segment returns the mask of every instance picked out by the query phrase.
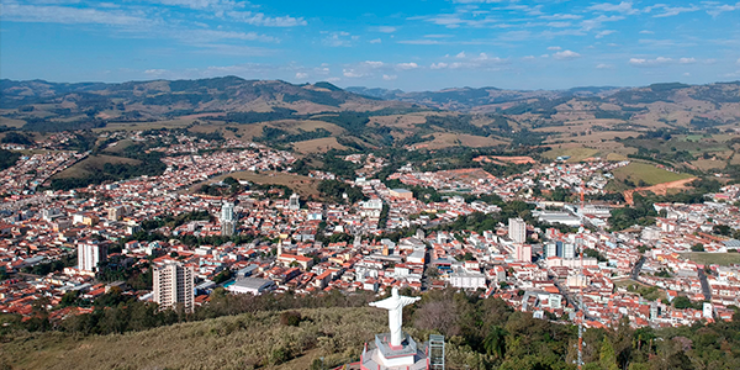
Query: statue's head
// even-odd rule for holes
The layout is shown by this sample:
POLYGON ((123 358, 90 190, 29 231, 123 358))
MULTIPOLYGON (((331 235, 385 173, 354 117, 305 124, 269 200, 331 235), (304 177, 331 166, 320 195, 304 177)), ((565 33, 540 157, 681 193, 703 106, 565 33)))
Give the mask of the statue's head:
POLYGON ((398 297, 399 295, 398 290, 395 286, 393 289, 392 287, 392 296, 394 297, 398 297))

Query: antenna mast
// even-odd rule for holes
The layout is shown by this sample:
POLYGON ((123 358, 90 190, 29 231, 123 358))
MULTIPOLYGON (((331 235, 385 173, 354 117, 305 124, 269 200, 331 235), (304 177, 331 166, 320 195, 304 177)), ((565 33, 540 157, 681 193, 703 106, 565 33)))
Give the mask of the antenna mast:
MULTIPOLYGON (((581 370, 583 362, 582 356, 583 338, 583 320, 585 315, 583 305, 583 284, 585 280, 585 277, 583 273, 583 243, 581 239, 580 248, 579 280, 579 312, 577 313, 578 331, 578 346, 577 369, 581 370)), ((580 189, 580 198, 581 214, 583 214, 584 200, 584 189, 582 185, 580 189)))

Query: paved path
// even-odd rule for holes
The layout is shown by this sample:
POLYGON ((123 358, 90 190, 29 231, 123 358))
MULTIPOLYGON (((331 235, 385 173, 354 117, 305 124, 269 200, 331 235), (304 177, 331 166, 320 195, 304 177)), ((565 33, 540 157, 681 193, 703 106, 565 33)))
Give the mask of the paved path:
POLYGON ((639 281, 639 274, 643 265, 645 261, 645 257, 641 257, 641 259, 637 262, 630 275, 631 279, 637 281, 639 281))
POLYGON ((712 298, 711 293, 711 291, 707 278, 703 269, 699 269, 698 271, 698 275, 701 283, 703 295, 704 295, 706 301, 710 301, 710 303, 712 298))

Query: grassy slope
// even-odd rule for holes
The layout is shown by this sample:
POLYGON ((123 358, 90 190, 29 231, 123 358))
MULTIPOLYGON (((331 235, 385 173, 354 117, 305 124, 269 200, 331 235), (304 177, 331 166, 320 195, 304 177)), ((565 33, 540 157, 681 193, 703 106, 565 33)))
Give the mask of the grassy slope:
POLYGON ((572 163, 576 163, 585 159, 596 156, 598 153, 598 151, 594 149, 582 147, 573 147, 569 148, 559 148, 553 149, 542 154, 543 157, 547 158, 554 159, 560 156, 570 156, 567 162, 572 163))
POLYGON ((726 266, 733 264, 740 264, 740 253, 709 253, 693 252, 691 253, 683 253, 682 256, 683 257, 700 264, 716 264, 726 266))
POLYGON ((613 174, 617 180, 622 181, 628 178, 635 183, 637 183, 641 180, 650 185, 652 185, 680 180, 692 177, 690 174, 680 174, 660 169, 652 165, 638 162, 633 162, 626 166, 613 171, 613 174))
POLYGON ((165 369, 251 369, 253 365, 265 362, 267 369, 307 369, 313 359, 323 356, 328 367, 358 359, 365 341, 372 341, 374 334, 385 331, 387 315, 381 315, 376 309, 367 308, 340 308, 301 310, 302 314, 310 319, 302 322, 298 328, 282 326, 279 321, 279 313, 258 313, 254 315, 246 314, 197 322, 181 324, 140 332, 105 336, 75 337, 59 333, 34 334, 0 345, 0 362, 10 363, 13 369, 165 369), (291 361, 278 365, 270 363, 271 354, 277 349, 286 349, 299 355, 291 361))
POLYGON ((133 159, 115 156, 105 155, 98 155, 96 156, 90 156, 68 168, 53 177, 56 178, 75 178, 84 177, 102 169, 105 163, 118 163, 131 164, 135 165, 141 163, 141 161, 133 159))
POLYGON ((310 197, 319 195, 317 188, 319 181, 311 177, 266 171, 260 172, 259 174, 249 171, 240 171, 215 177, 206 181, 194 185, 190 187, 190 191, 192 192, 200 188, 204 184, 208 184, 220 181, 227 177, 232 177, 238 180, 245 180, 259 184, 285 185, 299 193, 302 196, 306 196, 310 197))

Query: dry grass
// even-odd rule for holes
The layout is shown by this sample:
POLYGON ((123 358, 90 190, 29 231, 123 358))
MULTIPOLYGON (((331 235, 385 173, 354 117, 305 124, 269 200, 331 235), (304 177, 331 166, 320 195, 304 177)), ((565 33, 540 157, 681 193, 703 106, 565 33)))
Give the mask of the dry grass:
POLYGON ((297 192, 304 197, 318 197, 319 195, 317 188, 319 181, 310 177, 276 172, 265 171, 258 173, 247 171, 241 171, 218 176, 203 182, 191 186, 188 191, 193 192, 199 188, 202 184, 208 184, 220 181, 227 177, 231 177, 238 180, 245 180, 259 184, 270 184, 287 186, 297 192))
POLYGON ((0 126, 4 126, 18 128, 22 127, 26 122, 22 120, 9 118, 0 116, 0 126))
POLYGON ((684 253, 680 255, 685 258, 700 264, 716 264, 724 266, 728 266, 734 264, 740 264, 740 253, 712 253, 693 252, 689 253, 684 253))
POLYGON ((149 122, 118 122, 108 123, 106 127, 93 129, 94 132, 113 131, 123 130, 126 131, 133 131, 168 128, 183 128, 188 126, 193 123, 196 119, 177 119, 175 120, 149 122))
POLYGON ((348 149, 348 148, 340 144, 335 137, 326 137, 322 138, 292 143, 293 149, 301 153, 324 153, 332 149, 344 150, 348 149))
POLYGON ((473 147, 475 148, 480 147, 488 147, 506 144, 507 142, 490 137, 477 136, 466 134, 442 133, 433 133, 434 139, 433 141, 416 144, 417 148, 432 149, 440 149, 454 146, 473 147))
POLYGON ((542 154, 543 157, 551 159, 555 159, 561 156, 571 156, 566 162, 572 163, 576 163, 585 159, 593 157, 598 155, 599 151, 595 149, 584 147, 579 146, 575 147, 571 147, 555 148, 542 154))
POLYGON ((693 177, 691 175, 672 172, 658 168, 653 165, 644 163, 633 162, 628 165, 614 170, 613 174, 617 180, 622 181, 628 179, 637 184, 641 180, 650 185, 654 185, 682 180, 693 177))
POLYGON ((107 155, 98 155, 94 156, 90 156, 76 163, 53 177, 54 178, 78 178, 90 175, 101 170, 106 163, 122 163, 135 165, 141 163, 139 160, 107 155))
POLYGON ((267 369, 308 369, 313 359, 324 356, 326 366, 336 366, 359 358, 364 342, 373 340, 374 334, 386 331, 387 315, 380 315, 377 309, 367 308, 337 308, 301 310, 302 315, 307 318, 297 328, 280 325, 279 313, 268 313, 246 314, 198 322, 180 324, 146 331, 119 335, 76 337, 60 333, 35 334, 0 345, 0 358, 17 370, 22 369, 166 369, 253 369, 261 364, 267 369), (291 361, 281 364, 271 363, 272 352, 279 349, 288 351, 296 357, 291 361))
POLYGON ((400 128, 405 130, 414 129, 416 124, 422 124, 426 122, 426 119, 424 115, 408 114, 406 115, 376 116, 370 117, 370 121, 367 125, 373 125, 376 123, 381 126, 395 127, 400 128))
POLYGON ((708 160, 703 159, 699 159, 692 162, 691 161, 691 165, 698 169, 703 171, 707 171, 721 169, 725 168, 726 162, 722 160, 716 159, 718 160, 706 159, 708 160))

